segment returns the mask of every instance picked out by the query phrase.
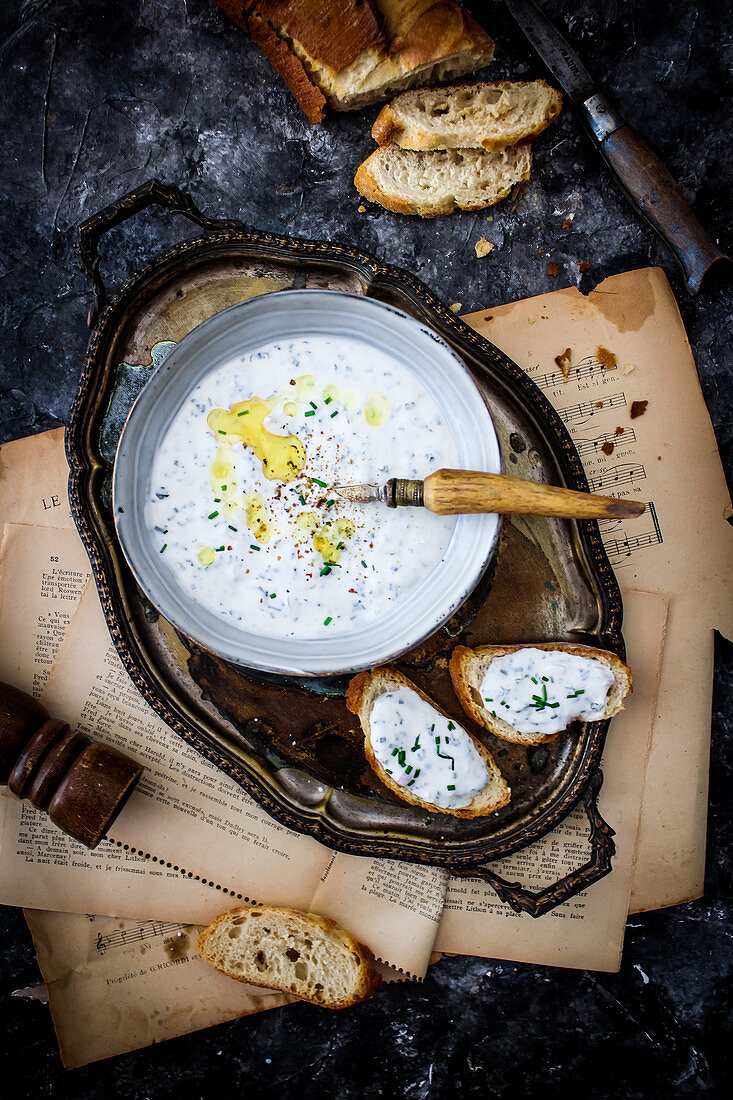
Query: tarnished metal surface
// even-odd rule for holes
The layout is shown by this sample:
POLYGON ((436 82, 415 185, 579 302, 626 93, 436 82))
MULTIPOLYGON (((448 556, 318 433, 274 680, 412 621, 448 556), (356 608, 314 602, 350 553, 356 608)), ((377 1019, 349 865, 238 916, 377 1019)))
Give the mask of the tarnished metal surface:
MULTIPOLYGON (((338 678, 305 681, 254 673, 231 665, 183 640, 146 602, 126 566, 116 541, 106 490, 123 414, 166 341, 176 342, 207 316, 254 294, 291 287, 328 287, 366 294, 399 307, 434 328, 465 359, 486 396, 498 431, 507 473, 587 490, 583 469, 567 431, 543 395, 514 363, 463 323, 411 275, 343 246, 277 237, 240 228, 218 231, 182 244, 146 267, 104 308, 94 330, 67 437, 72 507, 90 556, 108 624, 124 664, 147 701, 182 736, 245 787, 275 818, 340 850, 470 869, 517 850, 554 827, 582 797, 600 759, 608 723, 580 725, 550 744, 529 750, 495 739, 462 716, 450 683, 447 664, 454 645, 568 639, 596 644, 623 654, 620 595, 595 524, 531 516, 504 522, 495 560, 472 596, 447 625, 398 661, 398 666, 445 709, 457 715, 487 744, 513 789, 511 804, 491 817, 465 821, 408 807, 380 785, 364 760, 362 733, 342 698, 346 683, 338 678)), ((595 877, 608 871, 612 841, 605 830, 605 865, 595 877)))

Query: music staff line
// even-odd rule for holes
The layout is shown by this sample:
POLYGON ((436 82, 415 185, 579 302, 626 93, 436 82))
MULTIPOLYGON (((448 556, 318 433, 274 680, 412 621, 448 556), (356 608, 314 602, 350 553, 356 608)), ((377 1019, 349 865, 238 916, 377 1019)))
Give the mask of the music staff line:
POLYGON ((655 506, 653 502, 648 502, 648 513, 652 521, 652 529, 630 536, 626 535, 626 528, 621 525, 621 521, 611 520, 601 520, 599 524, 605 548, 612 565, 625 564, 625 559, 629 558, 636 551, 655 545, 660 545, 664 541, 655 506), (620 527, 626 537, 608 537, 611 533, 620 527))
POLYGON ((559 370, 546 373, 542 375, 531 375, 533 381, 542 388, 551 387, 572 381, 579 381, 599 373, 604 375, 618 369, 618 364, 606 368, 598 359, 589 356, 579 362, 577 366, 572 367, 567 377, 559 370))
POLYGON ((622 408, 627 406, 627 399, 625 393, 619 392, 603 398, 603 400, 587 400, 558 411, 562 420, 567 424, 593 416, 609 408, 622 408))
POLYGON ((104 954, 107 950, 122 947, 156 937, 164 937, 182 932, 182 925, 177 922, 168 922, 146 921, 135 928, 119 930, 105 935, 99 932, 95 946, 99 954, 104 954))
POLYGON ((595 476, 589 476, 589 484, 591 491, 596 492, 601 490, 614 489, 646 479, 646 471, 644 465, 640 463, 623 463, 601 472, 595 476))
POLYGON ((604 443, 612 443, 616 446, 622 446, 634 443, 637 441, 635 430, 631 427, 626 427, 620 434, 614 431, 608 432, 588 440, 575 440, 575 444, 578 452, 581 456, 595 453, 603 448, 604 443))

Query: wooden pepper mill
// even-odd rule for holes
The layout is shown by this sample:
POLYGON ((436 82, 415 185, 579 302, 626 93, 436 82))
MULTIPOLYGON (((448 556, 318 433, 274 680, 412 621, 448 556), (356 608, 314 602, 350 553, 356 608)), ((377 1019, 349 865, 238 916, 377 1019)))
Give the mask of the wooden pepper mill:
POLYGON ((128 798, 144 769, 137 762, 110 746, 92 741, 63 722, 51 719, 45 709, 29 695, 5 683, 0 683, 0 783, 5 784, 21 799, 27 799, 36 807, 46 812, 54 824, 89 848, 95 848, 128 798))

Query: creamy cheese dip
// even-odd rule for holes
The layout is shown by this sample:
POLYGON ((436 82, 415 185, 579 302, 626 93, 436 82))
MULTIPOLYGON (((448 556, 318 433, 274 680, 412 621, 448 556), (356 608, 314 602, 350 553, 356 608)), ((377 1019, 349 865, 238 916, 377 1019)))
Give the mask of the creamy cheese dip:
POLYGON ((209 373, 178 410, 154 458, 144 516, 164 565, 189 597, 227 621, 262 636, 313 639, 348 630, 391 613, 444 558, 456 520, 419 509, 393 509, 342 502, 330 490, 339 483, 382 483, 392 476, 424 478, 434 470, 458 465, 458 452, 441 410, 408 369, 388 354, 354 339, 307 336, 270 344, 238 357, 209 373))
POLYGON ((424 801, 449 810, 468 806, 476 794, 484 788, 489 778, 486 767, 471 738, 461 726, 438 711, 411 689, 402 688, 378 696, 370 712, 370 740, 374 754, 394 782, 406 788, 424 801))
POLYGON ((597 720, 605 709, 609 691, 614 682, 613 673, 606 665, 596 660, 556 650, 541 650, 533 648, 524 648, 492 660, 483 678, 480 689, 482 705, 496 717, 502 719, 522 733, 554 734, 563 730, 574 720, 597 720))

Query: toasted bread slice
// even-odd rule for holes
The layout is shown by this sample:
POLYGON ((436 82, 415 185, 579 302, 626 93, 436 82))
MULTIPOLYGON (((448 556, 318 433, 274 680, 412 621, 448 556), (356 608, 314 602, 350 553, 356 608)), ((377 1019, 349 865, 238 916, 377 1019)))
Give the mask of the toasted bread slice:
POLYGON ((562 104, 562 96, 542 79, 532 82, 480 82, 437 88, 421 88, 403 93, 382 109, 372 129, 373 138, 381 145, 393 142, 405 149, 420 150, 467 148, 498 149, 536 138, 559 114, 562 104))
POLYGON ((375 967, 372 953, 328 918, 279 907, 244 906, 218 915, 199 935, 196 948, 206 960, 222 973, 239 981, 285 992, 324 1007, 339 1009, 365 1001, 381 985, 381 977, 375 967))
POLYGON ((527 144, 493 152, 474 149, 457 149, 422 152, 402 149, 392 144, 380 147, 363 162, 357 171, 354 182, 357 189, 363 196, 393 212, 430 217, 452 213, 455 209, 474 210, 491 206, 509 195, 513 188, 530 177, 532 158, 531 149, 527 144))
POLYGON ((496 658, 525 649, 536 649, 546 651, 559 651, 601 662, 611 670, 615 680, 609 691, 605 708, 594 720, 600 721, 609 718, 624 709, 623 701, 633 690, 632 671, 616 654, 589 646, 564 643, 527 643, 522 645, 482 646, 474 649, 458 646, 453 652, 450 662, 450 674, 455 692, 466 714, 493 734, 507 741, 528 746, 554 741, 561 731, 549 733, 533 732, 523 733, 491 712, 486 706, 481 693, 481 686, 485 673, 496 658))
MULTIPOLYGON (((399 783, 390 775, 375 754, 372 743, 370 716, 375 703, 379 696, 404 689, 414 692, 436 712, 454 724, 455 720, 439 707, 403 674, 392 668, 386 667, 369 672, 360 673, 350 682, 346 697, 347 706, 360 720, 365 737, 365 753, 371 766, 382 782, 404 801, 431 811, 463 818, 472 818, 489 815, 509 802, 511 794, 510 789, 491 755, 481 743, 460 725, 456 727, 468 738, 478 754, 486 770, 486 783, 466 806, 447 808, 424 800, 406 786, 399 783)), ((415 737, 415 731, 409 730, 410 737, 415 737)))

